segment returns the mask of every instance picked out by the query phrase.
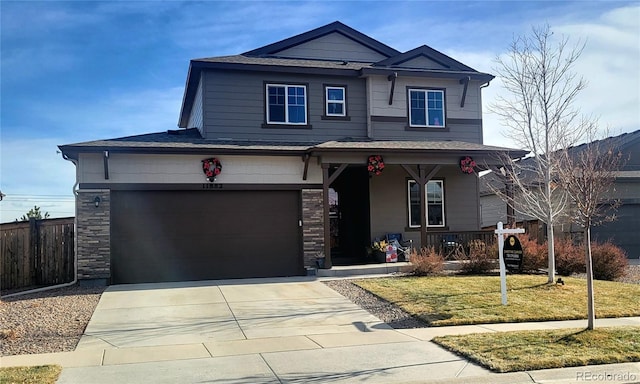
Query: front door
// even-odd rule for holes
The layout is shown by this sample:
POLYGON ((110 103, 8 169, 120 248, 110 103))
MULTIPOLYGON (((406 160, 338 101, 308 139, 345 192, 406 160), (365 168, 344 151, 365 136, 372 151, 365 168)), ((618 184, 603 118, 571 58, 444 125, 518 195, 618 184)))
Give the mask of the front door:
POLYGON ((370 243, 370 220, 369 197, 369 176, 365 167, 357 166, 350 166, 345 169, 332 185, 330 191, 330 227, 332 251, 332 260, 334 265, 344 265, 365 263, 367 254, 366 248, 370 243))

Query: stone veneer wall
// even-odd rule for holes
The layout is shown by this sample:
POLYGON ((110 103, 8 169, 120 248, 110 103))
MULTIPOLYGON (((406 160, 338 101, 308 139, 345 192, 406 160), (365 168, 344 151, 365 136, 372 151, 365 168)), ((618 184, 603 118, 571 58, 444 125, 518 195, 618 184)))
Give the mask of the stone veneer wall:
POLYGON ((324 232, 323 209, 323 191, 315 189, 302 189, 302 207, 303 229, 303 245, 304 267, 316 267, 315 259, 319 257, 323 257, 324 247, 324 232))
POLYGON ((110 190, 97 190, 85 191, 79 190, 76 198, 77 210, 76 227, 77 237, 78 280, 97 279, 105 279, 105 283, 109 283, 110 275, 110 190), (95 206, 95 199, 97 195, 101 200, 98 207, 95 206))

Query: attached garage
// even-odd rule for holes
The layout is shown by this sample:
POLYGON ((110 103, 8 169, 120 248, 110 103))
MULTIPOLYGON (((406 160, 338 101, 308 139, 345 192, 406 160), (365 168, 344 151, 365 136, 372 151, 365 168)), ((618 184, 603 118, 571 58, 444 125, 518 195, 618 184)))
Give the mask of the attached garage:
POLYGON ((244 191, 211 190, 207 191, 111 191, 111 278, 112 284, 238 278, 288 276, 300 275, 304 272, 302 254, 300 221, 300 192, 287 190, 271 191, 244 191))
POLYGON ((625 250, 629 259, 636 259, 640 258, 640 238, 638 234, 640 227, 640 204, 624 204, 617 209, 616 216, 618 218, 614 221, 592 229, 592 238, 600 242, 611 240, 611 242, 619 246, 625 250))

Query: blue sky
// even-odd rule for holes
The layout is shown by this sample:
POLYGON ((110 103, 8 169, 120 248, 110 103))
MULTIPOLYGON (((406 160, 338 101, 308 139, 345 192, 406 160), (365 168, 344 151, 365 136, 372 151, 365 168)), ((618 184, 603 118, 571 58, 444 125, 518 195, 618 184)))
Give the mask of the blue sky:
MULTIPOLYGON (((476 2, 454 1, 323 1, 319 2, 225 1, 2 1, 0 5, 1 38, 0 75, 0 190, 8 196, 0 203, 0 222, 14 221, 36 204, 55 217, 74 216, 72 187, 75 181, 75 167, 56 153, 58 145, 175 129, 190 59, 241 53, 338 20, 400 51, 404 51, 426 44, 449 55, 478 70, 493 73, 493 59, 505 52, 514 35, 526 34, 532 26, 549 23, 554 33, 568 35, 572 41, 586 40, 587 46, 576 68, 590 83, 577 102, 584 111, 599 116, 601 124, 615 134, 640 129, 640 2, 598 1, 492 1, 476 2)), ((484 114, 485 144, 512 146, 501 134, 500 122, 492 115, 484 114)), ((497 78, 483 91, 485 107, 502 91, 497 78)))

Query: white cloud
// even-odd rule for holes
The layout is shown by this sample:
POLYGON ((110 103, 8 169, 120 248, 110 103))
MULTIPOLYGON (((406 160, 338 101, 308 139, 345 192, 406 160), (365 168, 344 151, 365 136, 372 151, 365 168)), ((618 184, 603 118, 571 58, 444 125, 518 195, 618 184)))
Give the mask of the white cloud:
MULTIPOLYGON (((58 145, 163 131, 176 128, 180 104, 182 97, 182 86, 166 89, 150 89, 134 92, 114 91, 97 102, 90 105, 82 105, 78 103, 50 104, 34 104, 30 112, 40 117, 44 127, 50 126, 67 127, 56 131, 56 138, 16 139, 4 133, 1 144, 0 171, 0 190, 8 196, 0 203, 0 221, 11 221, 25 213, 35 205, 51 213, 52 217, 74 216, 74 211, 72 189, 75 182, 75 167, 71 162, 65 161, 57 151, 58 145)), ((29 129, 28 127, 3 127, 8 132, 17 132, 29 129)))
POLYGON ((578 100, 584 113, 600 116, 600 123, 611 128, 615 133, 632 131, 640 128, 640 6, 618 8, 602 15, 599 19, 589 23, 578 23, 558 26, 552 29, 557 32, 586 39, 587 44, 579 61, 576 65, 576 71, 584 75, 589 84, 580 96, 578 100))
MULTIPOLYGON (((558 35, 566 35, 573 44, 586 41, 586 46, 579 60, 575 66, 575 72, 588 80, 588 87, 582 91, 575 104, 583 114, 598 117, 603 131, 608 128, 613 135, 640 129, 640 21, 640 6, 615 9, 590 22, 570 21, 566 18, 562 19, 565 24, 550 25, 553 32, 558 35)), ((514 146, 503 134, 502 123, 496 116, 488 112, 487 108, 499 95, 504 94, 500 78, 495 78, 489 87, 483 90, 483 100, 484 114, 483 119, 485 144, 508 146, 514 146)), ((484 51, 450 51, 451 56, 478 70, 495 74, 494 54, 484 51)), ((496 52, 505 51, 506 45, 501 49, 496 52)))
POLYGON ((0 203, 0 222, 12 221, 24 214, 35 205, 50 213, 52 217, 74 216, 74 210, 72 189, 75 182, 75 167, 71 162, 65 161, 57 152, 57 139, 50 138, 42 139, 9 139, 3 136, 2 143, 2 153, 0 159, 0 190, 7 195, 0 203))
POLYGON ((67 101, 62 104, 34 104, 31 112, 41 117, 43 123, 58 127, 61 136, 59 144, 69 144, 81 141, 87 141, 120 137, 176 129, 183 93, 183 87, 172 87, 164 89, 146 89, 134 91, 126 91, 121 89, 106 91, 103 97, 90 104, 84 104, 80 101, 71 103, 67 101))

